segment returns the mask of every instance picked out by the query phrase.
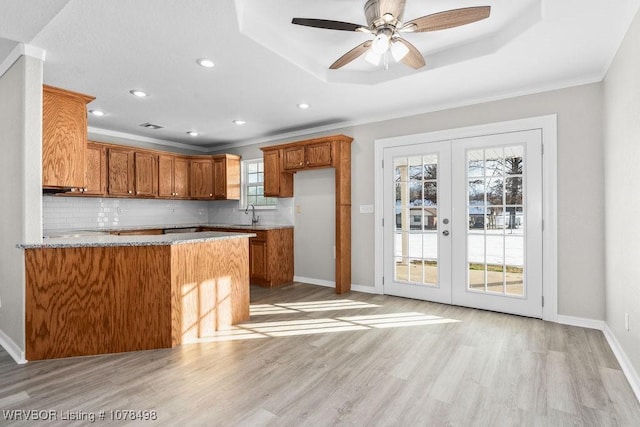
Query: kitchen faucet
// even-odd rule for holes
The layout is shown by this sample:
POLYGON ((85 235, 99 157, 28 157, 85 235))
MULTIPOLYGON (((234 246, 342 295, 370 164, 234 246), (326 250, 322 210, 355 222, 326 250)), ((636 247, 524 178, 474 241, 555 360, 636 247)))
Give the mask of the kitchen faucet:
POLYGON ((253 226, 257 225, 260 219, 260 217, 255 215, 255 208, 254 204, 248 204, 244 214, 248 214, 249 207, 251 207, 252 211, 252 216, 251 225, 253 226))

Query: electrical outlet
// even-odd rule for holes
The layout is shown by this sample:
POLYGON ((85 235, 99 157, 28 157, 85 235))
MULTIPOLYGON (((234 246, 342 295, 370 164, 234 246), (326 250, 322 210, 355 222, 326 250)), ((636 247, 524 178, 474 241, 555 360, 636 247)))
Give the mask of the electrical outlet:
POLYGON ((361 214, 370 214, 374 213, 374 206, 372 205, 360 205, 359 209, 361 214))
POLYGON ((629 321, 629 315, 626 311, 625 314, 625 330, 628 331, 630 330, 629 321))

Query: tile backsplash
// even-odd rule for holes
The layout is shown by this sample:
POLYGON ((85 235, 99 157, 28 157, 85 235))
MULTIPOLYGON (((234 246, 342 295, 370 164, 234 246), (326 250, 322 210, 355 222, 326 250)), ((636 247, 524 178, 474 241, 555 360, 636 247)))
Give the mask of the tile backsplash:
MULTIPOLYGON (((139 226, 221 223, 251 223, 251 215, 245 215, 243 210, 238 210, 238 201, 204 201, 108 198, 66 197, 43 195, 43 231, 100 229, 139 226)), ((293 199, 279 199, 278 208, 273 210, 261 210, 256 212, 261 218, 260 224, 292 225, 294 221, 293 210, 293 199)))

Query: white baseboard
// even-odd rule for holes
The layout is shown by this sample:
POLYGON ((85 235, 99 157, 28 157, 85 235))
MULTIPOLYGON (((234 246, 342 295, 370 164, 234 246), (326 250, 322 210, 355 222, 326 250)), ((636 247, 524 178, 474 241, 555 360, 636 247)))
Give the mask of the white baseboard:
POLYGON ((5 331, 0 330, 0 344, 15 361, 15 362, 19 364, 23 364, 27 363, 24 353, 15 343, 10 337, 3 332, 5 331))
POLYGON ((600 320, 596 320, 569 316, 561 315, 557 315, 556 322, 562 324, 573 326, 575 326, 603 331, 605 326, 605 322, 600 320))
MULTIPOLYGON (((293 280, 297 282, 305 283, 322 286, 328 287, 335 288, 335 282, 326 280, 310 278, 298 276, 294 276, 293 280)), ((359 292, 377 294, 375 287, 371 286, 361 285, 355 284, 351 284, 351 290, 359 292)))
POLYGON ((621 367, 638 400, 640 401, 640 378, 614 334, 607 324, 605 322, 603 332, 606 339, 621 367))

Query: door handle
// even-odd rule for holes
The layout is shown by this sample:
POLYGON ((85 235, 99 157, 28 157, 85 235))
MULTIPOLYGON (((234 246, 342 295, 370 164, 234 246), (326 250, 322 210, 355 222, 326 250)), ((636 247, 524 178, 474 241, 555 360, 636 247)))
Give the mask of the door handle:
POLYGON ((448 236, 450 234, 448 230, 445 230, 441 233, 445 236, 448 236))

